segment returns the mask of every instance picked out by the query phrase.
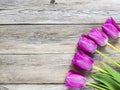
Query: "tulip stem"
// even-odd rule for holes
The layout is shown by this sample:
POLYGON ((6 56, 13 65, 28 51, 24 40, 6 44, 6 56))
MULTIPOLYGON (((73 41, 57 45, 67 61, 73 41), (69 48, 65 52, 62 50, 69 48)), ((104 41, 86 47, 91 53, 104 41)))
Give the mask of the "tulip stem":
POLYGON ((105 89, 99 86, 89 82, 86 82, 86 85, 96 88, 100 90, 108 90, 106 89, 105 89))
POLYGON ((95 51, 106 59, 113 63, 119 67, 120 67, 120 64, 119 64, 114 60, 107 56, 101 52, 97 50, 95 51))
POLYGON ((120 53, 120 50, 109 43, 107 41, 107 45, 119 53, 120 53))
POLYGON ((94 69, 95 69, 104 73, 109 74, 108 72, 94 65, 93 68, 94 69))

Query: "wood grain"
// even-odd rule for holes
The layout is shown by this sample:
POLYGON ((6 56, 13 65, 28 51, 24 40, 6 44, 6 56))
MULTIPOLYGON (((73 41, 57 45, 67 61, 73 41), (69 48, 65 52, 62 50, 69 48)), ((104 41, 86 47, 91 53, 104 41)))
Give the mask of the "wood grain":
MULTIPOLYGON (((98 25, 33 25, 35 26, 29 25, 2 25, 4 26, 0 26, 0 54, 32 54, 49 53, 74 53, 76 49, 76 44, 81 34, 87 34, 90 29, 95 26, 101 27, 98 25)), ((108 46, 104 48, 99 49, 106 53, 115 53, 115 51, 110 48, 108 46)), ((113 40, 111 41, 115 47, 120 48, 119 43, 120 45, 119 39, 117 40, 113 40)))
MULTIPOLYGON (((71 60, 73 56, 73 54, 41 54, 39 55, 0 55, 0 83, 64 83, 66 72, 67 74, 68 70, 73 69, 73 66, 71 64, 71 60)), ((104 61, 108 61, 104 59, 100 56, 101 55, 95 54, 94 57, 95 61, 95 65, 99 66, 101 65, 100 62, 104 60, 104 61)), ((114 59, 120 61, 119 54, 110 54, 107 56, 111 56, 114 59)), ((91 80, 88 76, 88 81, 92 81, 91 80)), ((97 70, 94 70, 91 72, 95 72, 97 70)))
POLYGON ((98 23, 102 23, 106 20, 105 19, 111 16, 115 17, 115 18, 119 23, 120 21, 120 15, 119 17, 120 11, 119 12, 120 5, 119 0, 109 0, 111 1, 105 0, 84 0, 70 0, 72 1, 66 0, 56 0, 56 3, 58 4, 50 4, 50 0, 12 0, 11 1, 7 0, 1 0, 0 3, 0 24, 85 24, 98 23))
MULTIPOLYGON (((32 84, 51 83, 64 83, 66 73, 67 73, 69 69, 73 69, 72 65, 71 64, 71 60, 75 51, 76 43, 82 33, 87 33, 92 27, 97 26, 100 28, 100 25, 33 25, 1 25, 0 28, 0 83, 3 84, 10 84, 14 83, 20 84, 24 83, 28 84, 32 84)), ((99 49, 114 59, 119 61, 119 54, 115 54, 115 52, 111 49, 108 47, 103 48, 99 49)), ((94 55, 96 65, 100 66, 100 64, 101 60, 105 60, 102 57, 97 54, 94 55)), ((114 45, 119 48, 119 38, 118 41, 112 41, 113 45, 114 45)), ((88 77, 88 81, 91 81, 90 77, 89 79, 88 77)), ((31 86, 26 86, 27 89, 31 86)), ((19 88, 17 87, 17 85, 15 89, 19 88)), ((55 88, 58 86, 54 87, 55 88)), ((15 87, 10 87, 13 88, 15 87)))
MULTIPOLYGON (((100 26, 107 18, 111 16, 115 18, 119 24, 120 22, 120 15, 119 7, 120 9, 120 4, 119 0, 57 0, 52 4, 50 4, 50 0, 0 0, 0 90, 77 90, 75 89, 68 89, 63 85, 65 77, 65 75, 69 69, 73 69, 71 64, 71 60, 76 49, 76 42, 78 41, 79 37, 82 33, 87 33, 92 27, 97 26, 100 28, 100 26)), ((119 55, 107 46, 105 47, 99 48, 99 50, 116 60, 120 61, 119 55)), ((95 65, 101 66, 100 62, 104 60, 101 56, 95 53, 93 56, 95 60, 95 65)), ((113 45, 120 49, 119 43, 120 41, 119 39, 115 40, 109 40, 113 45)), ((87 87, 82 90, 94 90, 93 88, 87 87)), ((88 76, 88 81, 92 81, 91 80, 88 76)), ((95 70, 91 71, 95 73, 95 70)))
POLYGON ((87 86, 83 89, 69 89, 62 84, 48 84, 34 85, 28 85, 24 84, 14 85, 7 84, 9 85, 0 85, 0 90, 95 90, 87 86))
POLYGON ((53 85, 52 84, 48 85, 49 84, 45 85, 28 85, 24 84, 22 85, 0 85, 0 90, 67 90, 67 89, 64 85, 60 84, 59 86, 59 84, 53 85))
POLYGON ((70 53, 72 49, 72 53, 73 52, 75 47, 75 42, 78 38, 81 31, 85 31, 83 29, 79 30, 77 29, 81 28, 85 26, 62 26, 60 25, 56 26, 52 25, 37 26, 39 25, 31 26, 33 25, 28 26, 24 25, 8 26, 4 25, 6 26, 0 26, 0 52, 3 53, 36 53, 64 53, 68 52, 70 53), (69 29, 69 33, 68 31, 69 29), (64 47, 64 51, 63 49, 64 47))

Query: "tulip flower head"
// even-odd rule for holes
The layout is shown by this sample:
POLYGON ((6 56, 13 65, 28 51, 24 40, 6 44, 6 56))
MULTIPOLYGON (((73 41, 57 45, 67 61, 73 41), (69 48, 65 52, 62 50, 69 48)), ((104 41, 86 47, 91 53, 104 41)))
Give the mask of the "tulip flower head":
POLYGON ((77 44, 78 48, 76 48, 80 51, 77 51, 74 55, 73 59, 72 60, 72 64, 76 67, 83 70, 87 71, 92 69, 92 67, 97 70, 101 72, 95 73, 92 74, 92 78, 98 82, 94 83, 96 82, 87 82, 86 77, 84 75, 73 70, 71 70, 67 73, 65 81, 66 86, 70 88, 76 88, 81 89, 85 87, 85 85, 87 85, 96 88, 100 90, 118 90, 120 89, 119 80, 120 76, 119 72, 116 71, 110 67, 104 64, 104 69, 102 69, 96 66, 93 66, 94 60, 94 59, 86 54, 86 53, 93 54, 95 51, 107 60, 119 67, 120 67, 120 64, 111 58, 101 52, 102 51, 97 50, 97 45, 100 46, 108 45, 109 46, 113 49, 120 53, 120 50, 115 47, 109 43, 108 42, 108 37, 115 39, 119 37, 120 33, 120 28, 116 22, 112 17, 111 17, 106 20, 106 21, 102 26, 102 31, 100 30, 96 27, 92 28, 88 34, 89 35, 81 35, 81 36, 77 44), (101 82, 103 83, 98 83, 101 82), (109 82, 110 81, 112 82, 109 82))
POLYGON ((106 25, 106 23, 110 23, 115 26, 118 30, 119 32, 120 30, 120 28, 116 22, 112 17, 111 17, 107 19, 105 23, 106 25))
POLYGON ((86 35, 81 35, 81 36, 77 44, 79 46, 77 47, 84 51, 88 53, 94 53, 97 47, 97 44, 86 35))
POLYGON ((76 52, 72 61, 72 64, 77 67, 83 70, 91 70, 92 68, 92 67, 94 60, 92 58, 81 51, 77 52, 76 52))
POLYGON ((114 39, 118 38, 120 33, 115 26, 109 23, 104 24, 102 25, 102 29, 109 37, 114 39))
POLYGON ((83 88, 85 86, 86 82, 86 77, 83 75, 73 70, 70 70, 67 74, 65 82, 66 86, 70 88, 83 88))
POLYGON ((95 27, 91 30, 90 31, 88 34, 88 36, 96 42, 99 46, 103 46, 106 45, 106 44, 108 40, 108 38, 106 34, 98 29, 99 28, 95 27))

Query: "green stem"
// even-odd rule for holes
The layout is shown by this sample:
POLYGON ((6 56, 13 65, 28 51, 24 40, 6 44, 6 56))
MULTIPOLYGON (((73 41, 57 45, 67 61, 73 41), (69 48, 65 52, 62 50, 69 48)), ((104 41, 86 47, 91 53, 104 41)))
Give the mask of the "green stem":
POLYGON ((107 41, 107 45, 119 53, 120 53, 120 50, 109 43, 107 41))
POLYGON ((104 73, 109 74, 108 72, 94 65, 93 68, 94 69, 95 69, 104 73))
POLYGON ((87 82, 86 85, 96 88, 100 90, 107 90, 101 87, 96 85, 89 82, 87 82))
POLYGON ((106 59, 113 63, 119 67, 120 67, 120 64, 119 64, 114 60, 107 56, 101 52, 97 50, 95 51, 106 59))

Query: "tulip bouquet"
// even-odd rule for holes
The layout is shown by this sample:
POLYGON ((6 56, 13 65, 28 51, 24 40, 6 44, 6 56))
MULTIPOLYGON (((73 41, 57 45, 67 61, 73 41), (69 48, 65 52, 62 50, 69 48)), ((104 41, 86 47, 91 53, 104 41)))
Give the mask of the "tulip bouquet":
POLYGON ((77 44, 78 50, 74 55, 72 62, 73 66, 74 66, 80 69, 85 71, 89 71, 93 69, 95 69, 99 72, 93 73, 91 71, 91 75, 90 76, 95 80, 92 82, 87 82, 86 75, 85 77, 84 73, 80 73, 74 70, 71 70, 67 73, 65 81, 66 86, 70 88, 78 88, 80 89, 86 86, 87 85, 95 88, 99 90, 120 90, 120 73, 112 67, 109 65, 103 62, 102 61, 103 68, 98 67, 94 65, 94 61, 92 57, 88 56, 91 54, 95 54, 93 53, 95 52, 99 54, 105 58, 107 60, 115 65, 117 66, 115 67, 120 67, 120 63, 116 61, 104 54, 98 50, 97 49, 98 46, 102 46, 100 47, 107 45, 113 49, 117 52, 120 53, 120 50, 113 46, 109 43, 108 44, 108 40, 109 38, 116 39, 118 38, 120 33, 120 29, 118 25, 115 20, 111 17, 106 20, 106 21, 102 26, 101 30, 100 30, 96 27, 92 28, 87 35, 82 34, 77 44))

